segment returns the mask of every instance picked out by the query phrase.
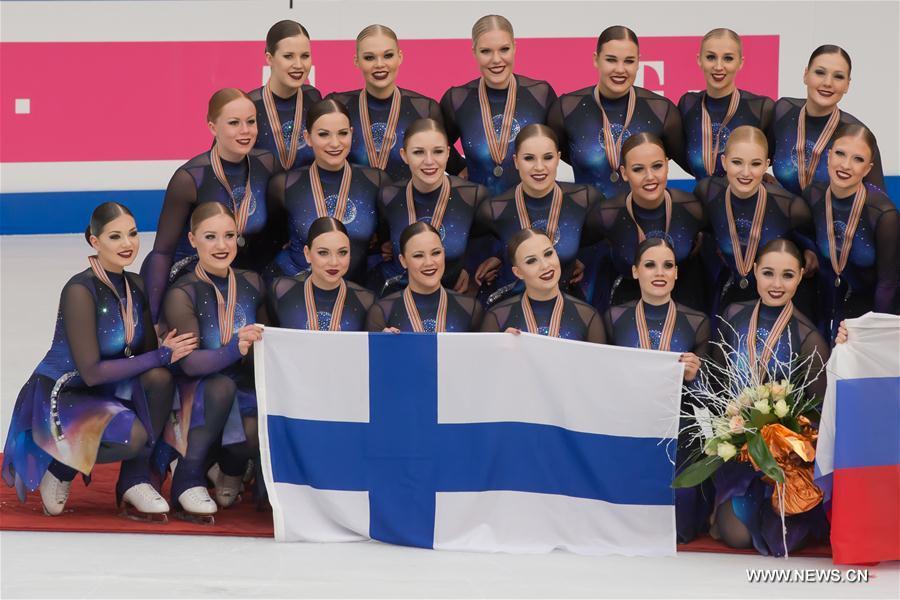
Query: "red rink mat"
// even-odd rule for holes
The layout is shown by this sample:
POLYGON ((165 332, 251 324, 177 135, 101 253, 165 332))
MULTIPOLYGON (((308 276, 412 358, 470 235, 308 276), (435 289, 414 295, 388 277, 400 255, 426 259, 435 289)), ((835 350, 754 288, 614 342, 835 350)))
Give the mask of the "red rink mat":
MULTIPOLYGON (((0 530, 27 531, 61 531, 107 533, 142 533, 266 537, 274 536, 271 512, 257 511, 251 499, 226 510, 220 510, 215 516, 215 524, 210 526, 191 523, 170 517, 169 522, 164 524, 139 522, 118 516, 114 500, 114 489, 118 471, 117 465, 97 465, 93 473, 91 485, 85 487, 79 477, 75 480, 65 513, 57 517, 44 516, 38 492, 29 494, 25 505, 19 502, 14 489, 0 482, 0 530)), ((678 546, 678 552, 706 552, 756 555, 756 550, 734 550, 706 536, 678 546)), ((822 545, 806 547, 792 556, 819 557, 831 557, 831 546, 822 545)), ((168 482, 163 495, 168 498, 168 482)))

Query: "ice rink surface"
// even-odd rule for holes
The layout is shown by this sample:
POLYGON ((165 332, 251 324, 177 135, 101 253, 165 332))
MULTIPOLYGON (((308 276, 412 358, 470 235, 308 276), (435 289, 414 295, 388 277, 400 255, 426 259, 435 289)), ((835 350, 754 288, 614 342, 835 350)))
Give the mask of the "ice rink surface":
MULTIPOLYGON (((747 569, 834 569, 830 559, 793 558, 788 561, 757 556, 684 553, 672 558, 584 557, 561 552, 544 555, 477 554, 420 550, 375 543, 325 544, 277 544, 271 539, 211 537, 171 535, 0 532, 0 598, 40 597, 110 598, 253 597, 631 597, 900 598, 900 565, 896 562, 869 568, 869 583, 748 583, 747 569)), ((17 393, 50 345, 60 290, 69 277, 87 267, 89 248, 81 235, 0 236, 0 424, 3 441, 17 393)), ((152 244, 152 234, 144 234, 135 272, 152 244)))

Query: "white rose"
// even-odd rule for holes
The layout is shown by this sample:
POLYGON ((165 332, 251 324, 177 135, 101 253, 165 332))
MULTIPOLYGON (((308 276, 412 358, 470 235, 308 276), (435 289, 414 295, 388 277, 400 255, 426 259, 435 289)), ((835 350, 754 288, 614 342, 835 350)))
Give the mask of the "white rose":
POLYGON ((766 400, 770 398, 770 391, 768 385, 763 385, 757 386, 756 391, 757 398, 761 400, 766 400))
POLYGON ((736 399, 729 402, 726 408, 725 412, 726 416, 733 417, 739 415, 741 411, 741 406, 740 401, 736 399))
POLYGON ((781 399, 776 402, 774 406, 774 413, 778 418, 782 418, 789 413, 789 408, 785 400, 781 399))
POLYGON ((759 400, 753 403, 753 408, 760 413, 765 415, 770 413, 770 403, 766 400, 759 400))
POLYGON ((735 456, 737 452, 736 447, 730 443, 726 442, 720 442, 717 447, 717 455, 725 461, 729 460, 735 456))

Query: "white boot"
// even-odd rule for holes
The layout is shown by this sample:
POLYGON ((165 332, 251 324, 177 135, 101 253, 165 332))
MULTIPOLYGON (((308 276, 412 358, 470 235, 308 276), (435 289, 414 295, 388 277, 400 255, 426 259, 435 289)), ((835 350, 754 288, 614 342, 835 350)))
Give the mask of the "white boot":
POLYGON ((145 482, 132 486, 124 493, 122 498, 124 503, 131 505, 137 512, 149 515, 162 514, 169 512, 169 505, 165 500, 150 484, 145 482))
POLYGON ((184 512, 194 515, 199 515, 203 516, 215 514, 217 511, 217 505, 210 497, 206 488, 202 486, 196 486, 186 490, 179 495, 178 501, 184 512))
POLYGON ((39 488, 45 514, 52 516, 58 516, 63 512, 71 489, 72 481, 59 481, 48 469, 44 474, 41 480, 39 488))
POLYGON ((242 490, 242 476, 231 476, 220 473, 216 483, 215 491, 216 501, 220 507, 227 508, 232 506, 239 497, 242 490))

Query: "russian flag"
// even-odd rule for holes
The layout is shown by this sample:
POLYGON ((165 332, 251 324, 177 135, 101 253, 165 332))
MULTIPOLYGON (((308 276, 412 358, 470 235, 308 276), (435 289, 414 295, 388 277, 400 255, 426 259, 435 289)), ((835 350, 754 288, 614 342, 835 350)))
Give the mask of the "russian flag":
POLYGON ((828 385, 820 427, 815 468, 816 482, 825 492, 825 502, 831 501, 831 540, 834 563, 839 564, 858 564, 900 559, 900 316, 869 313, 859 318, 846 320, 849 333, 849 342, 835 347, 827 366, 828 385))
POLYGON ((675 511, 671 482, 683 368, 676 354, 611 347, 523 334, 383 334, 314 332, 269 328, 255 350, 262 465, 273 513, 277 541, 348 541, 372 539, 423 548, 534 553, 560 548, 584 554, 669 555, 675 554, 675 511))

